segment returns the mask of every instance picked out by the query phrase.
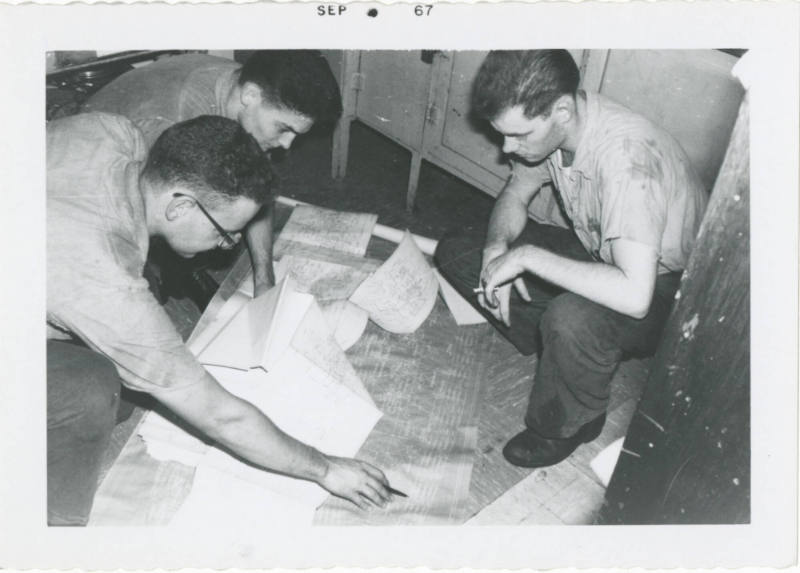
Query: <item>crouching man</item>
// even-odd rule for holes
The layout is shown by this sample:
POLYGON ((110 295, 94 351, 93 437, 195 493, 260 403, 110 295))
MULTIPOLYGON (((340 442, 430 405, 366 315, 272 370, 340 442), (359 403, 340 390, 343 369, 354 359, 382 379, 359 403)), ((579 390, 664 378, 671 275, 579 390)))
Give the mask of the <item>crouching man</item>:
POLYGON ((242 231, 263 205, 272 203, 271 173, 257 142, 235 121, 220 117, 203 116, 169 127, 147 153, 142 133, 128 120, 116 115, 93 113, 52 121, 47 128, 47 324, 48 522, 52 525, 83 525, 88 521, 101 463, 115 422, 121 384, 151 395, 205 435, 254 464, 312 482, 365 508, 368 501, 381 505, 389 498, 384 473, 363 461, 328 456, 286 435, 255 407, 227 392, 194 358, 150 290, 142 274, 151 237, 160 237, 178 254, 187 259, 208 249, 233 247, 241 238, 242 231))
POLYGON ((488 229, 450 235, 440 241, 435 257, 442 274, 496 326, 523 354, 540 354, 525 420, 527 428, 508 442, 503 453, 509 463, 527 467, 551 466, 566 458, 581 444, 597 438, 604 424, 611 378, 624 355, 652 353, 656 347, 700 223, 708 197, 683 150, 670 135, 641 116, 597 94, 579 91, 579 70, 567 50, 491 52, 478 72, 473 89, 473 112, 487 120, 503 138, 503 152, 511 156, 513 172, 490 214, 488 229), (570 229, 529 221, 529 208, 544 184, 550 184, 570 229))

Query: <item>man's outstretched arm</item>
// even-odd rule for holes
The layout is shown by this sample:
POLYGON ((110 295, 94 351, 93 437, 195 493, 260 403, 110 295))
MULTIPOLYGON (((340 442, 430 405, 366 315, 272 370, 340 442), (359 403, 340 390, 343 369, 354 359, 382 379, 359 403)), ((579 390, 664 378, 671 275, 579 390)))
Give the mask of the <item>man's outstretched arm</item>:
POLYGON ((361 460, 328 456, 286 434, 252 404, 229 393, 207 372, 197 384, 173 389, 168 388, 152 391, 153 396, 182 418, 213 440, 250 462, 270 470, 315 482, 333 494, 349 500, 365 510, 372 503, 382 505, 390 498, 387 479, 379 469, 361 460))

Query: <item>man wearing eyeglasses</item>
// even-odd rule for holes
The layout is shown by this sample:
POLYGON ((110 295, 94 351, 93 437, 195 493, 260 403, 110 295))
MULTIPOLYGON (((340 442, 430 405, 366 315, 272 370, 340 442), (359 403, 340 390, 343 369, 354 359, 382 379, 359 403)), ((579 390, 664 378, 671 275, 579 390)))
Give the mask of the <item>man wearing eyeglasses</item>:
MULTIPOLYGON (((342 110, 338 86, 327 62, 317 50, 265 50, 254 52, 243 66, 231 60, 202 54, 191 54, 169 57, 124 74, 103 88, 87 102, 83 111, 99 111, 119 114, 129 118, 141 129, 148 147, 170 125, 202 115, 217 115, 236 120, 253 136, 264 150, 289 149, 297 136, 307 133, 315 123, 334 123, 342 110)), ((272 265, 273 217, 271 206, 267 205, 243 232, 253 264, 255 295, 263 294, 275 283, 272 265)), ((179 270, 174 282, 191 282, 193 299, 203 308, 212 294, 205 286, 209 278, 203 273, 170 261, 161 265, 179 270)), ((157 258, 163 258, 163 253, 156 253, 157 258)))
POLYGON ((83 525, 88 521, 102 459, 116 420, 121 385, 149 394, 206 436, 256 465, 312 482, 363 507, 384 504, 389 498, 386 479, 381 470, 358 460, 328 456, 286 435, 256 408, 225 391, 187 349, 171 321, 150 290, 142 274, 151 237, 159 237, 184 259, 217 247, 231 248, 262 205, 271 202, 271 171, 255 139, 233 120, 206 115, 168 128, 147 153, 143 136, 127 118, 108 114, 83 114, 51 122, 47 127, 47 303, 48 523, 52 525, 83 525))

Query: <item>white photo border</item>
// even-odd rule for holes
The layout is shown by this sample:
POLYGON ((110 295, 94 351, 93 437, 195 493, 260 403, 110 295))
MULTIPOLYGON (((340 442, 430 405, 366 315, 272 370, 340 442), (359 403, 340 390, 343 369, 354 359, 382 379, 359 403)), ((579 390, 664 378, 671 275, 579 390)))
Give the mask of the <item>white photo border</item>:
POLYGON ((798 28, 800 3, 733 3, 712 1, 700 3, 578 3, 436 4, 428 17, 415 16, 412 4, 350 3, 343 17, 319 17, 314 4, 285 4, 0 6, 0 59, 4 77, 0 153, 3 207, 0 211, 5 274, 0 293, 0 357, 9 374, 0 384, 0 514, 0 565, 15 568, 223 568, 427 566, 432 568, 691 567, 788 566, 797 558, 797 505, 798 133, 798 28), (188 539, 166 528, 46 528, 45 471, 45 206, 44 108, 45 52, 58 50, 201 49, 216 50, 278 48, 343 49, 473 49, 555 47, 582 48, 747 48, 752 58, 751 119, 751 179, 752 508, 750 525, 710 526, 586 526, 313 528, 301 531, 249 531, 208 529, 208 537, 188 539), (378 8, 378 18, 365 16, 369 7, 378 8))

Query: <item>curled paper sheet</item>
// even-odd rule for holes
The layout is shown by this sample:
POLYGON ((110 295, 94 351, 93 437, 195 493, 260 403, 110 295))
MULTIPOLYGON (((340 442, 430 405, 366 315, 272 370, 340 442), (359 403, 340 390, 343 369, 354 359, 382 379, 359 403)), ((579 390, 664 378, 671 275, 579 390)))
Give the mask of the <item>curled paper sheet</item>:
POLYGON ((358 341, 365 329, 369 318, 366 311, 347 300, 338 300, 320 304, 323 316, 341 349, 345 351, 358 341))
POLYGON ((430 313, 435 303, 438 290, 438 283, 434 273, 421 251, 411 237, 410 233, 406 232, 405 236, 395 251, 383 265, 357 288, 349 300, 368 312, 371 320, 386 330, 395 333, 412 333, 423 323, 430 313))

